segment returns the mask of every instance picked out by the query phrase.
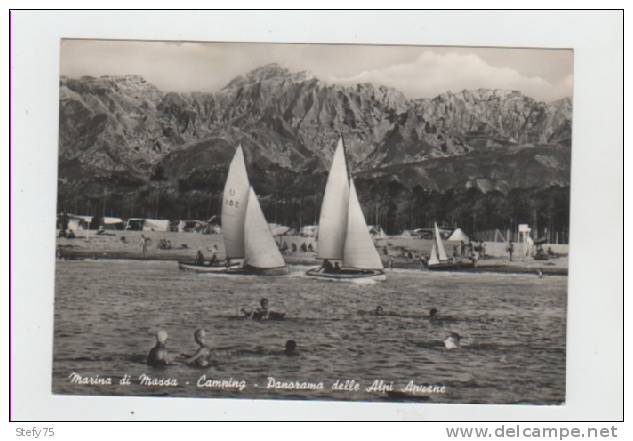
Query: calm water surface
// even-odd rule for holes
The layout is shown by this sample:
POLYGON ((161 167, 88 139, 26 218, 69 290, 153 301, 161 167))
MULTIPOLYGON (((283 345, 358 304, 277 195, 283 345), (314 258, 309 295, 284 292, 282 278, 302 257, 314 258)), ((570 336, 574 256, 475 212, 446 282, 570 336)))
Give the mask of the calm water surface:
POLYGON ((431 402, 480 403, 560 403, 565 398, 565 322, 567 278, 521 275, 440 273, 404 270, 389 272, 386 283, 339 283, 304 277, 305 268, 295 267, 289 277, 248 277, 203 275, 179 271, 176 262, 146 261, 86 261, 57 261, 56 274, 55 329, 53 372, 53 392, 62 394, 107 395, 160 395, 205 397, 294 398, 349 400, 386 400, 385 394, 365 391, 375 379, 393 383, 396 390, 410 382, 445 386, 445 392, 431 395, 431 402), (193 331, 199 326, 207 330, 208 344, 215 349, 212 365, 204 370, 179 364, 162 369, 147 367, 144 358, 154 343, 153 333, 162 328, 169 332, 168 348, 176 353, 194 353, 193 331), (254 308, 263 295, 269 299, 271 310, 284 311, 289 318, 282 322, 258 322, 235 319, 241 307, 254 308), (247 386, 242 392, 197 388, 196 383, 203 374, 208 378, 244 380, 247 386), (280 381, 324 382, 323 391, 294 391, 266 389, 268 376, 280 381), (68 381, 72 371, 84 376, 112 377, 112 386, 80 385, 68 381), (152 378, 177 378, 177 387, 154 387, 141 385, 136 381, 143 372, 152 378), (330 386, 337 379, 355 379, 362 387, 354 392, 331 391, 330 386), (464 348, 445 350, 441 341, 451 332, 457 332, 466 339, 464 348), (379 304, 400 316, 375 317, 358 314, 358 310, 371 310, 379 304), (285 340, 294 339, 298 344, 299 355, 291 358, 281 354, 285 340), (446 319, 432 322, 424 317, 432 306, 446 319), (126 387, 117 383, 127 373, 134 380, 126 387))

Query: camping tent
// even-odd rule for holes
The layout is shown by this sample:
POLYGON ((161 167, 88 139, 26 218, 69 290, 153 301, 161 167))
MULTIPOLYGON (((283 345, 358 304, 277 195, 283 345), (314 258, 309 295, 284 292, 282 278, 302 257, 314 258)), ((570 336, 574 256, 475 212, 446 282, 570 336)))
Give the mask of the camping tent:
POLYGON ((170 221, 168 220, 149 219, 145 219, 143 226, 143 231, 160 231, 165 232, 170 230, 170 221))
POLYGON ((309 225, 301 228, 300 236, 304 236, 311 237, 316 237, 318 233, 318 225, 309 225))
POLYGON ((199 220, 179 220, 177 230, 179 232, 202 232, 206 230, 208 226, 207 222, 199 220))
POLYGON ((288 233, 291 229, 290 227, 274 223, 269 223, 269 227, 273 236, 280 236, 288 234, 288 233))
POLYGON ((90 229, 89 228, 93 218, 92 216, 85 216, 79 215, 69 214, 67 215, 68 223, 67 229, 76 232, 90 229))
POLYGON ((101 225, 107 230, 122 230, 124 227, 124 222, 122 219, 113 217, 103 217, 101 220, 101 225))
POLYGON ((448 241, 459 242, 463 242, 468 243, 470 240, 468 236, 463 232, 461 228, 456 228, 451 235, 447 240, 448 241))
POLYGON ((125 230, 129 230, 140 231, 144 228, 143 227, 145 219, 139 218, 129 218, 126 223, 125 230))

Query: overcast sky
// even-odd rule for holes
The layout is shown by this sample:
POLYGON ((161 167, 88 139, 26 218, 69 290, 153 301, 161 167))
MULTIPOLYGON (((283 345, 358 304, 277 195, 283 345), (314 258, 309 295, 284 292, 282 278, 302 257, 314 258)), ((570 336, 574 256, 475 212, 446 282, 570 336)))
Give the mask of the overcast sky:
POLYGON ((133 74, 140 74, 163 91, 216 91, 225 86, 232 78, 265 64, 275 62, 294 71, 307 70, 324 81, 342 83, 370 82, 397 88, 411 98, 433 97, 445 91, 459 91, 464 89, 491 88, 518 90, 536 99, 548 101, 572 95, 573 57, 571 50, 546 49, 514 49, 449 47, 288 44, 206 43, 187 43, 90 40, 62 40, 60 72, 70 77, 133 74))

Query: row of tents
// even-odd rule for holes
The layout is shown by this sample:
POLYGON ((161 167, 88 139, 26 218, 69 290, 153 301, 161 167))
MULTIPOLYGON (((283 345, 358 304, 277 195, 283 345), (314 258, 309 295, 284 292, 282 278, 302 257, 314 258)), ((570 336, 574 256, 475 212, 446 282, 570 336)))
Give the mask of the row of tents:
MULTIPOLYGON (((462 242, 466 243, 470 242, 469 236, 465 234, 461 228, 452 229, 438 228, 440 235, 443 240, 454 242, 462 242)), ((419 228, 411 230, 405 230, 401 236, 405 237, 425 239, 432 239, 434 234, 434 228, 419 228)))
MULTIPOLYGON (((90 216, 62 213, 58 214, 58 228, 72 231, 76 234, 82 231, 94 229, 117 230, 173 232, 189 232, 207 234, 221 234, 221 227, 214 217, 206 221, 200 220, 177 220, 173 221, 162 219, 136 218, 123 219, 116 217, 107 217, 97 218, 90 216)), ((285 225, 270 223, 269 225, 273 236, 293 236, 316 237, 318 233, 318 225, 305 225, 299 230, 285 225)), ((386 237, 384 230, 380 226, 368 225, 371 237, 386 237)))
POLYGON ((58 216, 58 228, 77 233, 82 231, 99 229, 110 230, 153 231, 168 232, 166 231, 208 233, 220 233, 222 228, 213 221, 214 218, 208 221, 194 220, 178 220, 174 221, 162 219, 138 218, 130 218, 126 220, 116 217, 106 217, 96 218, 92 216, 78 215, 66 213, 60 213, 58 216))

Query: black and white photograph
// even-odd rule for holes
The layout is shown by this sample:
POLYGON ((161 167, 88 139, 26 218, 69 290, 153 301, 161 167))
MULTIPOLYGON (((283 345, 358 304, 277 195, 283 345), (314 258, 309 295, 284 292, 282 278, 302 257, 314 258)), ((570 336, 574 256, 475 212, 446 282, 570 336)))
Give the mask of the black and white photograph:
POLYGON ((566 333, 572 127, 573 49, 319 44, 222 43, 122 40, 63 39, 60 44, 59 134, 52 390, 53 394, 353 401, 559 405, 566 400, 566 333))

